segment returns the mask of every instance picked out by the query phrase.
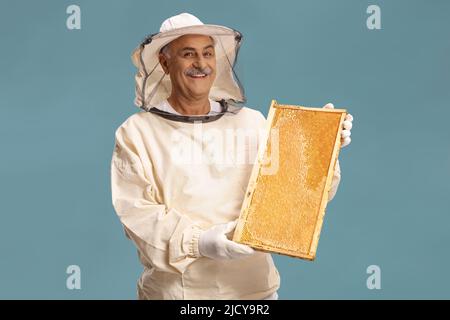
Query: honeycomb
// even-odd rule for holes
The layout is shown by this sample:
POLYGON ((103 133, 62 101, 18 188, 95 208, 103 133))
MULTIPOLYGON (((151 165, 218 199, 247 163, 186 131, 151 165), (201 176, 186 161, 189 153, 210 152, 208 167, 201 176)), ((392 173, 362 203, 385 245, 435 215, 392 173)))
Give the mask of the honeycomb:
POLYGON ((339 109, 308 108, 299 106, 279 105, 274 100, 269 111, 266 139, 260 146, 258 160, 255 164, 250 179, 233 240, 250 246, 256 249, 314 261, 326 206, 328 199, 328 193, 340 147, 340 135, 342 123, 347 110, 339 109), (263 171, 269 166, 268 161, 277 162, 276 170, 263 171))

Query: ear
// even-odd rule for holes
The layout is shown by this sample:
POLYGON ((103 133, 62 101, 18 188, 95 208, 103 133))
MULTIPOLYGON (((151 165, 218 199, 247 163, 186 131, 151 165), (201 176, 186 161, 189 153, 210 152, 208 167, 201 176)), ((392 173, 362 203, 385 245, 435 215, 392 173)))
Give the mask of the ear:
POLYGON ((160 52, 158 58, 160 63, 165 73, 165 74, 169 74, 168 61, 167 57, 163 54, 161 53, 160 52))

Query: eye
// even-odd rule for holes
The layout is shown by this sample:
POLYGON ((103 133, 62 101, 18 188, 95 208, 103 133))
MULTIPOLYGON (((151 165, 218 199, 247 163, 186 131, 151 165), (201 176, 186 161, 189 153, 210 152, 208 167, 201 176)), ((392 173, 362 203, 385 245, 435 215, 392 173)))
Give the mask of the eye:
POLYGON ((210 57, 214 56, 213 52, 205 52, 204 55, 206 57, 210 57))
POLYGON ((194 53, 192 52, 186 52, 186 54, 185 52, 183 56, 186 57, 193 57, 194 55, 194 53))

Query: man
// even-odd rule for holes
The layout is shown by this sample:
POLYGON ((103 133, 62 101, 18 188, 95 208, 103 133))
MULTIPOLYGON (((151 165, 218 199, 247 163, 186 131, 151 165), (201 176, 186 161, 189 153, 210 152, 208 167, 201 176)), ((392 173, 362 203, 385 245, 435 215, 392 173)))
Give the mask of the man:
MULTIPOLYGON (((116 130, 116 143, 111 166, 112 198, 114 207, 124 227, 127 237, 135 243, 144 271, 138 283, 138 299, 277 299, 280 277, 270 254, 256 251, 249 247, 229 240, 236 225, 254 159, 250 156, 246 163, 234 161, 252 148, 251 142, 256 132, 265 127, 265 118, 260 112, 240 105, 245 101, 242 88, 233 69, 242 37, 236 30, 214 25, 205 25, 193 15, 185 13, 164 20, 160 32, 147 38, 133 53, 133 60, 138 69, 136 77, 136 104, 145 111, 132 115, 116 130), (242 132, 251 133, 239 143, 233 143, 242 132)), ((344 146, 350 144, 351 117, 345 123, 342 140, 344 146)), ((340 179, 340 170, 337 164, 329 199, 335 195, 340 179)))

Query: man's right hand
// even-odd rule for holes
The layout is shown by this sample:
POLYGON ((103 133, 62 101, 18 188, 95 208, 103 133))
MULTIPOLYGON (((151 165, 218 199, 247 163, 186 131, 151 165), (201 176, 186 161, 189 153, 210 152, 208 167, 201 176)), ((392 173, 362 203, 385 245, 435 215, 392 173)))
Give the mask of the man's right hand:
POLYGON ((254 253, 254 251, 251 247, 231 241, 226 236, 226 234, 234 230, 238 220, 233 221, 228 223, 215 225, 200 234, 198 246, 199 246, 199 252, 202 256, 217 260, 238 259, 248 256, 254 253))

